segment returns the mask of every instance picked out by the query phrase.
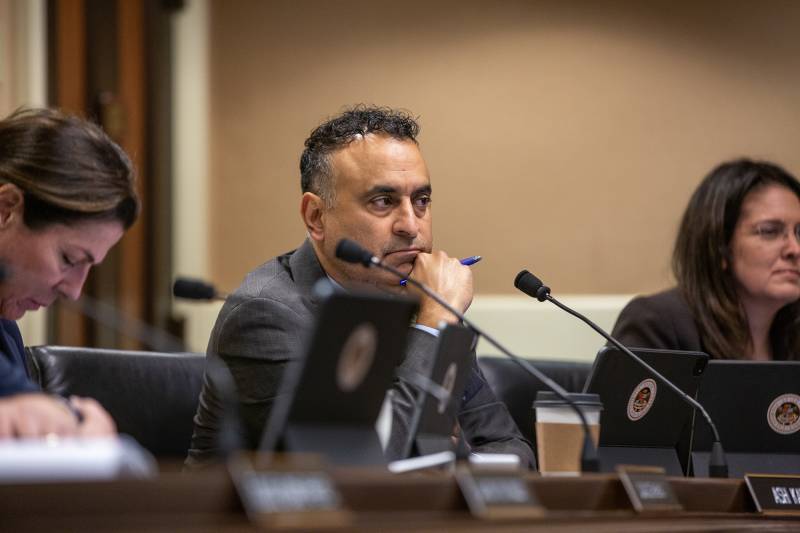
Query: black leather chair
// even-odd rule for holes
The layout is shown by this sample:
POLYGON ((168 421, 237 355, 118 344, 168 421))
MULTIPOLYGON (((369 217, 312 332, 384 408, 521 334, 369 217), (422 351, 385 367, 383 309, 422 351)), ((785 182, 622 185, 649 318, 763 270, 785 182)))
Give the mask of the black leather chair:
POLYGON ((167 353, 52 346, 27 347, 28 366, 33 379, 45 391, 67 396, 76 395, 95 398, 113 417, 120 432, 130 435, 157 457, 185 457, 189 446, 205 365, 205 355, 192 353, 167 353))
MULTIPOLYGON (((531 376, 510 359, 503 357, 483 356, 478 358, 479 366, 498 399, 504 402, 523 435, 536 447, 536 443, 532 405, 539 390, 548 390, 540 380, 531 376)), ((538 369, 569 392, 581 392, 592 368, 591 363, 544 360, 530 360, 538 369)))
MULTIPOLYGON (((193 430, 193 418, 195 414, 205 366, 205 355, 193 353, 167 353, 52 346, 27 347, 28 365, 32 378, 45 391, 67 396, 75 395, 92 397, 99 401, 114 419, 120 432, 130 435, 157 457, 185 458, 193 430)), ((485 356, 478 359, 482 371, 498 398, 505 403, 523 435, 535 445, 532 406, 537 391, 546 389, 542 383, 521 370, 516 364, 506 358, 485 356)), ((570 392, 581 392, 592 364, 544 360, 535 362, 538 368, 570 392)))

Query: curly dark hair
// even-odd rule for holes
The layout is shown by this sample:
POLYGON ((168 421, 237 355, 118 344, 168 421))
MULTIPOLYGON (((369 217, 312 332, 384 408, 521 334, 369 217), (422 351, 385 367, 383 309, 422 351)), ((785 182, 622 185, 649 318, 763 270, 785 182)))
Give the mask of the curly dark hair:
POLYGON ((300 159, 301 186, 302 192, 311 192, 321 197, 329 207, 335 201, 334 188, 329 161, 329 154, 347 145, 359 136, 374 133, 387 135, 399 140, 410 140, 416 144, 420 128, 415 119, 406 111, 360 104, 346 110, 338 116, 328 120, 313 130, 304 143, 305 147, 300 159))
MULTIPOLYGON (((707 175, 692 196, 682 218, 673 253, 672 264, 674 276, 700 330, 704 347, 714 358, 743 358, 752 345, 745 311, 737 297, 736 284, 731 268, 723 266, 732 264, 731 243, 744 200, 749 193, 768 185, 778 185, 786 188, 800 198, 800 181, 779 166, 769 162, 739 159, 720 164, 707 175)), ((769 333, 774 357, 796 359, 800 354, 800 303, 796 302, 781 308, 774 320, 769 333)))

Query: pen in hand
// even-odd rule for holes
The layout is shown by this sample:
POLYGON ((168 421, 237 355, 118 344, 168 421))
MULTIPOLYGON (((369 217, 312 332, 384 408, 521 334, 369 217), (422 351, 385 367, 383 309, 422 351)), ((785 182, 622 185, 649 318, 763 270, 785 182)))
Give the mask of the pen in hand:
POLYGON ((482 256, 478 255, 474 255, 476 256, 471 256, 460 260, 460 263, 465 266, 471 266, 482 260, 482 256))
MULTIPOLYGON (((460 260, 460 263, 465 266, 471 266, 482 260, 482 256, 478 255, 474 255, 460 260)), ((400 286, 406 286, 407 282, 407 278, 400 281, 400 286)))

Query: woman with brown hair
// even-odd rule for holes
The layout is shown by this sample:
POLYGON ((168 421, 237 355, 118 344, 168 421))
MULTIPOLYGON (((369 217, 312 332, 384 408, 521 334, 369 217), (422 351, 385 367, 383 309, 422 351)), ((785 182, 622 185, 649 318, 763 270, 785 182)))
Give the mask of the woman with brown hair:
POLYGON ((620 314, 613 333, 622 343, 633 347, 704 351, 714 358, 764 360, 798 359, 800 352, 800 184, 796 178, 772 163, 742 159, 722 164, 710 172, 694 193, 683 215, 674 249, 672 264, 677 287, 661 293, 632 300, 620 314))
POLYGON ((123 151, 95 124, 52 110, 21 110, 0 121, 0 313, 0 436, 36 436, 48 434, 112 433, 114 425, 107 413, 93 400, 77 398, 66 401, 41 394, 27 376, 22 339, 15 321, 29 311, 48 306, 59 297, 77 299, 91 267, 101 261, 138 217, 139 205, 131 163, 123 151))

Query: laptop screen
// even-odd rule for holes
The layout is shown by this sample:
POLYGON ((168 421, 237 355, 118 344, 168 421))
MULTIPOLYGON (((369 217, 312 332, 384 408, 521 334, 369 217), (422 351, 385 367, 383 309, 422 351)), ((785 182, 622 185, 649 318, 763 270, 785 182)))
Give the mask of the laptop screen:
MULTIPOLYGON (((800 362, 788 361, 756 362, 752 361, 713 360, 708 364, 700 391, 699 399, 717 426, 723 446, 727 452, 772 453, 800 453, 800 362)), ((705 451, 710 449, 711 432, 704 424, 698 423, 695 431, 694 450, 705 451)))
MULTIPOLYGON (((674 448, 683 432, 691 422, 693 409, 677 395, 626 354, 613 347, 605 347, 598 353, 594 366, 585 386, 585 391, 599 394, 603 405, 599 446, 613 446, 674 448)), ((633 347, 633 352, 690 396, 696 396, 701 377, 708 361, 708 355, 698 352, 637 349, 633 347)))
POLYGON ((315 328, 309 330, 310 335, 302 357, 289 366, 283 376, 280 394, 276 397, 262 438, 261 449, 267 451, 282 448, 292 451, 325 453, 336 462, 373 462, 383 458, 374 425, 387 391, 391 385, 395 369, 402 361, 410 322, 417 308, 416 301, 384 295, 334 292, 321 304, 315 328))

